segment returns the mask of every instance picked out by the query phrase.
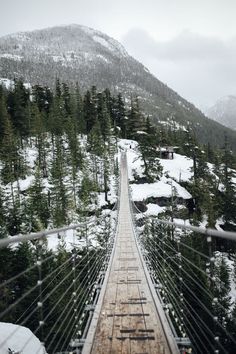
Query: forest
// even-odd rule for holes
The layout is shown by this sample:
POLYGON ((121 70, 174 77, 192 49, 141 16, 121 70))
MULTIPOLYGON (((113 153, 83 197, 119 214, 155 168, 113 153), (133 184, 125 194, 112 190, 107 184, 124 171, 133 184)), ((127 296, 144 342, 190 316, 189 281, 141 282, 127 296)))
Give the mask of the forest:
MULTIPOLYGON (((226 135, 222 150, 209 144, 203 145, 198 143, 195 132, 189 126, 179 130, 174 126, 154 125, 151 119, 141 112, 138 97, 134 96, 127 100, 121 94, 112 95, 108 89, 101 92, 94 86, 82 93, 78 84, 71 86, 56 80, 55 90, 37 85, 27 89, 21 80, 16 80, 9 90, 0 85, 0 238, 29 233, 81 222, 85 225, 92 221, 93 225, 90 230, 86 227, 76 232, 76 238, 87 241, 84 247, 68 247, 59 234, 56 250, 49 249, 47 242, 29 242, 0 250, 0 303, 0 321, 18 323, 28 327, 44 340, 49 353, 68 347, 68 328, 53 321, 67 305, 66 299, 49 315, 42 328, 38 326, 41 310, 33 313, 29 306, 37 296, 38 269, 35 265, 39 259, 43 262, 41 270, 44 278, 43 288, 54 295, 44 297, 43 313, 50 313, 54 305, 73 283, 73 271, 55 292, 52 291, 74 265, 79 275, 74 286, 89 296, 91 288, 81 281, 90 268, 94 270, 94 279, 99 276, 96 260, 101 264, 108 241, 115 228, 113 209, 116 203, 111 194, 117 193, 119 181, 119 169, 117 157, 119 139, 130 139, 138 142, 140 155, 143 165, 144 182, 150 183, 160 178, 162 170, 157 152, 160 146, 178 146, 178 153, 193 159, 193 179, 180 184, 193 195, 194 205, 193 210, 177 211, 172 204, 171 211, 159 217, 171 219, 175 216, 185 219, 190 218, 192 225, 197 225, 207 217, 207 227, 214 228, 219 219, 223 230, 236 231, 236 187, 234 182, 236 165, 236 158, 230 149, 226 135), (31 293, 16 307, 10 307, 29 289, 31 293), (91 234, 96 234, 96 244, 94 247, 91 234), (62 270, 55 276, 58 267, 62 270), (5 281, 13 278, 11 284, 5 281), (92 260, 88 263, 84 256, 92 260)), ((227 241, 214 241, 210 248, 205 240, 192 233, 178 236, 184 244, 195 248, 199 253, 191 253, 188 248, 182 249, 182 257, 191 263, 191 276, 188 286, 197 293, 207 308, 211 308, 220 321, 220 327, 215 329, 230 354, 234 352, 234 344, 226 339, 222 327, 235 336, 236 306, 231 303, 229 271, 225 257, 235 262, 235 245, 227 241), (216 277, 224 286, 219 288, 202 275, 201 269, 205 270, 204 255, 211 256, 218 251, 222 256, 217 264, 208 266, 211 278, 216 277), (200 279, 202 289, 194 288, 196 279, 200 279), (218 299, 219 307, 211 302, 214 297, 218 299)), ((168 257, 173 257, 178 247, 176 240, 171 237, 171 230, 161 226, 150 220, 140 219, 144 228, 139 232, 147 251, 152 249, 147 240, 152 239, 156 247, 160 247, 163 256, 163 245, 168 257)), ((179 292, 174 258, 167 267, 164 259, 160 257, 158 271, 155 262, 150 261, 155 277, 164 283, 163 274, 167 276, 167 291, 173 282, 179 292)), ((187 327, 192 315, 190 308, 196 309, 196 299, 182 288, 182 296, 189 305, 183 324, 187 327)), ((198 314, 200 318, 197 324, 203 332, 202 319, 210 326, 214 326, 205 311, 199 310, 198 314)), ((82 334, 85 323, 84 319, 79 325, 78 336, 82 334)), ((79 314, 83 313, 86 301, 79 303, 79 314)), ((192 333, 192 341, 199 345, 198 337, 192 333)), ((203 345, 210 346, 206 339, 203 345)), ((137 175, 136 182, 141 183, 137 175)))

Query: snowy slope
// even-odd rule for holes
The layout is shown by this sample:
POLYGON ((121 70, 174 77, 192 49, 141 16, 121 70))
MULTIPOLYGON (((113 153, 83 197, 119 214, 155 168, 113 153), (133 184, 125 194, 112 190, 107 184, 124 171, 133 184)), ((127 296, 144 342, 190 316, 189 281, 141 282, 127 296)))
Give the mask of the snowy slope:
MULTIPOLYGON (((151 74, 147 68, 128 54, 124 47, 116 40, 99 31, 87 27, 74 24, 75 25, 59 26, 28 32, 11 34, 0 38, 0 77, 12 79, 21 78, 26 82, 54 87, 57 77, 63 82, 72 84, 79 83, 81 90, 86 90, 95 85, 100 90, 108 88, 113 92, 121 92, 128 102, 132 95, 138 95, 140 102, 140 106, 144 113, 149 115, 154 122, 161 124, 167 123, 174 129, 186 130, 189 125, 196 128, 197 137, 205 142, 213 140, 212 143, 217 144, 222 128, 213 121, 208 120, 199 110, 151 74), (209 131, 209 124, 213 125, 217 138, 200 134, 206 127, 209 131)), ((236 134, 228 132, 229 140, 233 140, 232 146, 236 149, 235 140, 236 134)))
POLYGON ((147 199, 151 197, 158 198, 162 197, 171 198, 172 194, 173 186, 175 190, 175 193, 174 191, 175 196, 185 199, 189 199, 192 198, 191 194, 187 192, 188 191, 170 178, 167 178, 163 176, 158 182, 147 184, 149 183, 141 184, 134 184, 130 185, 133 198, 134 201, 141 201, 147 199))
POLYGON ((16 325, 10 323, 6 323, 0 322, 0 354, 7 354, 11 353, 7 350, 11 349, 13 354, 33 354, 35 353, 40 354, 44 354, 46 353, 45 349, 39 340, 28 328, 16 325))
MULTIPOLYGON (((188 181, 192 176, 191 168, 192 166, 192 160, 182 155, 174 154, 174 159, 170 160, 158 159, 163 168, 163 174, 160 179, 154 183, 150 183, 138 184, 134 183, 134 174, 143 177, 143 173, 142 162, 138 148, 138 144, 136 141, 125 139, 121 139, 118 144, 120 152, 126 151, 128 172, 129 179, 131 183, 130 186, 133 201, 144 201, 151 197, 156 198, 164 197, 169 199, 172 196, 184 199, 188 199, 192 198, 191 194, 177 182, 184 181, 188 181)), ((146 214, 151 215, 157 215, 167 209, 158 205, 150 203, 151 204, 147 204, 147 208, 146 214)))

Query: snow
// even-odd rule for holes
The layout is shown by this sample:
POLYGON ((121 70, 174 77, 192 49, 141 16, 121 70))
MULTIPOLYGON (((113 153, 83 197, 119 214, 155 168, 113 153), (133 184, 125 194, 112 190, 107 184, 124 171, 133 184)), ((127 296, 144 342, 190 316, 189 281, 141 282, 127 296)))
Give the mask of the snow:
POLYGON ((163 176, 160 180, 160 181, 152 183, 136 184, 132 184, 130 185, 131 189, 132 197, 134 201, 140 201, 145 200, 151 197, 157 198, 164 197, 171 198, 172 194, 173 186, 175 190, 174 192, 173 192, 175 196, 185 199, 189 199, 192 198, 191 194, 184 188, 182 187, 176 182, 163 176))
POLYGON ((82 248, 84 242, 79 240, 79 238, 75 235, 76 231, 72 230, 67 230, 67 231, 60 233, 53 234, 47 237, 47 246, 49 250, 57 251, 58 246, 60 243, 61 242, 66 244, 66 248, 68 251, 72 250, 74 245, 82 248))
MULTIPOLYGON (((0 85, 2 85, 6 87, 7 90, 8 88, 8 90, 12 88, 14 88, 14 81, 7 78, 0 78, 0 85)), ((30 83, 25 83, 23 84, 26 89, 31 89, 31 87, 32 87, 30 83)), ((1 54, 0 56, 1 58, 1 54)))
POLYGON ((29 176, 25 179, 19 179, 18 183, 17 181, 13 182, 13 188, 15 189, 19 188, 17 187, 19 186, 20 191, 24 191, 26 190, 33 184, 34 180, 34 176, 30 175, 32 176, 29 176))
POLYGON ((39 354, 44 354, 46 353, 45 349, 36 336, 27 328, 22 326, 16 325, 10 323, 6 323, 0 322, 0 354, 7 354, 9 347, 13 353, 30 354, 36 353, 39 354))
POLYGON ((225 260, 230 270, 230 289, 230 296, 233 303, 236 301, 236 285, 234 275, 234 261, 229 259, 226 255, 225 260))
POLYGON ((18 55, 5 53, 4 54, 0 54, 0 58, 5 58, 14 60, 18 61, 22 61, 20 60, 24 57, 18 55))
POLYGON ((54 62, 58 62, 63 61, 63 57, 61 56, 53 55, 52 58, 54 62))
POLYGON ((193 167, 193 160, 185 156, 175 153, 174 154, 174 158, 173 160, 159 159, 160 162, 163 167, 163 172, 172 178, 180 182, 181 181, 189 181, 192 176, 193 176, 193 172, 191 172, 191 168, 193 167))
MULTIPOLYGON (((108 203, 105 199, 105 193, 99 193, 97 197, 98 197, 98 206, 101 207, 102 207, 108 204, 108 203)), ((113 191, 109 191, 108 193, 108 197, 109 203, 114 204, 117 200, 117 198, 115 194, 115 193, 114 189, 113 191)))
POLYGON ((13 81, 6 78, 0 78, 0 85, 6 86, 5 87, 6 89, 10 89, 14 84, 14 83, 13 81))
POLYGON ((5 38, 14 38, 21 41, 26 41, 30 39, 25 32, 18 32, 16 33, 10 34, 5 36, 5 38))
MULTIPOLYGON (((91 28, 86 26, 80 25, 80 27, 86 34, 91 35, 95 35, 93 34, 97 33, 97 31, 91 28)), ((70 25, 73 26, 77 27, 78 25, 76 24, 74 25, 70 25)))
POLYGON ((99 58, 106 62, 106 63, 110 63, 110 61, 104 56, 100 54, 95 55, 98 57, 96 58, 99 58))
POLYGON ((136 141, 127 139, 122 139, 118 141, 118 146, 121 152, 122 151, 126 151, 127 153, 127 160, 128 176, 130 181, 134 181, 133 171, 135 170, 136 173, 141 177, 143 176, 141 164, 141 160, 140 160, 138 152, 137 153, 138 148, 138 144, 136 141))
POLYGON ((103 46, 112 51, 114 50, 114 49, 107 40, 106 40, 100 36, 96 35, 94 35, 93 38, 93 40, 99 43, 103 46))
POLYGON ((147 209, 147 210, 144 214, 148 216, 155 216, 159 214, 160 213, 164 213, 162 212, 166 211, 166 207, 160 207, 159 205, 151 203, 150 203, 146 205, 147 209))
POLYGON ((111 38, 105 39, 102 34, 101 34, 98 32, 94 34, 93 37, 92 37, 95 42, 97 42, 107 49, 112 52, 117 51, 121 54, 126 57, 128 56, 128 54, 124 48, 120 43, 115 40, 114 40, 111 38))
MULTIPOLYGON (((160 180, 154 183, 137 184, 133 183, 130 185, 133 199, 135 201, 142 201, 148 198, 153 197, 157 198, 162 197, 170 198, 172 195, 172 188, 174 188, 174 195, 184 199, 188 199, 192 198, 191 194, 186 189, 179 185, 176 181, 188 181, 192 176, 191 168, 193 164, 192 160, 184 156, 178 154, 174 154, 174 159, 172 160, 158 159, 163 167, 163 175, 160 180)), ((129 181, 134 182, 134 173, 140 177, 143 177, 143 172, 142 161, 138 149, 138 144, 136 141, 127 139, 121 139, 118 143, 119 151, 126 151, 127 159, 129 181)))

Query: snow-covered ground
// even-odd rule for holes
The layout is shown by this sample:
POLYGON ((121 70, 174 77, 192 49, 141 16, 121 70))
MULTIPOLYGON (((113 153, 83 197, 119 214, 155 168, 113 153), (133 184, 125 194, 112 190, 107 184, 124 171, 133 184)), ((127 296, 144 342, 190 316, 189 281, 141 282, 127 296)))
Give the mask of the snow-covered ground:
POLYGON ((35 354, 33 353, 42 354, 46 354, 45 349, 37 337, 27 328, 22 326, 16 325, 9 323, 0 322, 0 354, 35 354))
POLYGON ((174 159, 172 160, 159 159, 161 164, 163 168, 163 172, 166 176, 166 174, 172 178, 179 182, 184 181, 182 182, 189 181, 192 176, 193 176, 193 172, 191 170, 193 166, 193 160, 185 156, 175 153, 174 154, 174 159))
POLYGON ((141 201, 147 199, 151 197, 158 198, 162 197, 171 198, 172 194, 177 197, 183 198, 184 199, 188 199, 192 198, 191 194, 184 188, 180 186, 180 185, 170 178, 167 178, 163 176, 160 180, 154 183, 135 184, 131 184, 131 190, 132 196, 134 201, 141 201))
MULTIPOLYGON (((178 154, 174 154, 174 159, 172 160, 158 159, 163 168, 163 174, 159 181, 152 183, 137 184, 133 183, 135 181, 134 175, 138 175, 140 177, 144 177, 143 172, 142 161, 138 149, 138 142, 131 140, 123 139, 118 142, 119 151, 126 151, 127 158, 128 172, 129 179, 132 183, 130 186, 133 200, 136 201, 143 201, 151 197, 157 198, 162 197, 171 198, 172 195, 180 198, 187 199, 192 198, 191 194, 176 181, 188 181, 192 176, 191 167, 192 169, 192 160, 184 156, 178 154)), ((154 211, 154 206, 152 206, 152 211, 154 211)))

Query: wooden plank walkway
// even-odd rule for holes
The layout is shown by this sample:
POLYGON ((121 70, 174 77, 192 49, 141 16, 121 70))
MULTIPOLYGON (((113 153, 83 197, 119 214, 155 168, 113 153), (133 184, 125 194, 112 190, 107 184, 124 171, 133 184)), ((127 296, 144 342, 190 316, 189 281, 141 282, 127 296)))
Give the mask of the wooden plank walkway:
POLYGON ((153 297, 153 292, 150 288, 145 271, 145 267, 139 253, 134 235, 129 202, 126 160, 124 155, 121 160, 121 185, 120 206, 118 220, 118 230, 112 262, 103 298, 100 307, 94 315, 97 316, 97 322, 94 326, 93 334, 89 334, 87 343, 85 342, 83 353, 102 354, 111 354, 115 353, 130 354, 162 354, 179 353, 178 349, 170 331, 164 330, 153 297))

